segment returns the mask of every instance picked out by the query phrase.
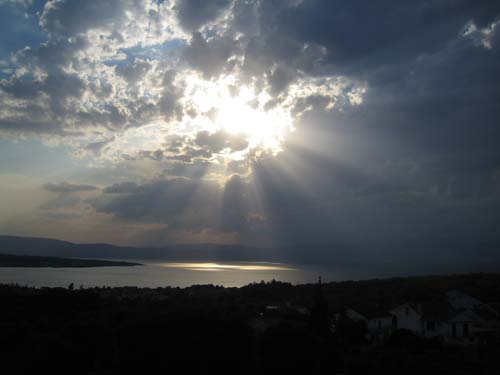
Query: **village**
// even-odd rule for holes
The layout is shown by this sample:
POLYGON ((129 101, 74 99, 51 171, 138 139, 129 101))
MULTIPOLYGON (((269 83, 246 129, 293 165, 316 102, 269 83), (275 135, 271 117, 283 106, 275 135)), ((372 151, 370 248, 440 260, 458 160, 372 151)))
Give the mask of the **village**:
POLYGON ((401 329, 407 330, 416 335, 428 338, 437 337, 442 338, 446 343, 467 345, 498 337, 500 330, 500 303, 485 303, 458 290, 452 290, 446 293, 446 300, 431 303, 407 302, 388 310, 357 311, 353 308, 346 309, 345 313, 348 318, 356 322, 360 321, 365 323, 371 340, 378 341, 386 339, 394 330, 401 329))
MULTIPOLYGON (((464 346, 495 342, 500 336, 500 302, 484 302, 459 290, 449 290, 442 299, 429 302, 410 301, 385 309, 377 305, 365 307, 346 306, 337 311, 326 311, 322 314, 329 316, 329 329, 332 334, 336 332, 338 325, 345 320, 358 324, 358 328, 365 332, 366 343, 374 345, 382 344, 388 340, 395 331, 405 331, 421 338, 435 338, 447 345, 460 345, 464 346)), ((281 318, 298 321, 305 321, 314 317, 314 312, 303 306, 294 306, 289 303, 279 305, 268 305, 260 315, 260 319, 254 320, 254 326, 261 331, 281 318)), ((320 296, 315 298, 326 299, 322 294, 320 279, 318 286, 320 296)), ((326 300, 323 305, 327 309, 326 300)))
POLYGON ((149 370, 181 370, 185 357, 201 369, 199 373, 287 373, 298 369, 310 374, 363 374, 370 373, 401 374, 441 373, 466 374, 476 373, 495 374, 500 367, 500 319, 498 298, 500 274, 468 274, 462 275, 415 277, 359 281, 327 282, 299 285, 277 281, 253 283, 240 288, 227 288, 215 285, 194 285, 188 288, 82 287, 71 284, 66 288, 37 288, 15 285, 0 285, 0 299, 6 303, 0 313, 0 355, 7 368, 20 368, 26 371, 36 368, 51 370, 58 366, 63 369, 77 362, 82 374, 135 373, 146 366, 149 370))

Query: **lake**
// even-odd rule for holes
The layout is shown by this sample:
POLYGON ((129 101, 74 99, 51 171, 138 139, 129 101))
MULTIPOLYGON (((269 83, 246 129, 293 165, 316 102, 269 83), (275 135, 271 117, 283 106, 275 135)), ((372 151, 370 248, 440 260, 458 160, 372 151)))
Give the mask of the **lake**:
POLYGON ((254 282, 277 280, 289 282, 295 284, 316 282, 320 274, 325 281, 347 279, 348 275, 341 272, 327 275, 326 271, 315 268, 274 263, 199 263, 143 262, 143 266, 125 267, 62 268, 14 268, 6 267, 0 268, 0 283, 16 283, 20 285, 39 287, 45 286, 54 287, 67 287, 71 282, 77 287, 111 286, 113 287, 124 286, 153 287, 173 286, 184 287, 197 284, 207 284, 222 285, 228 287, 245 285, 254 282))
MULTIPOLYGON (((254 282, 277 280, 295 284, 312 283, 317 281, 319 276, 325 281, 357 280, 398 276, 408 276, 422 274, 443 274, 455 272, 470 272, 474 270, 466 266, 449 267, 444 266, 434 267, 426 266, 426 273, 419 269, 403 268, 399 266, 359 267, 329 267, 294 265, 275 263, 255 263, 234 262, 230 263, 190 262, 170 262, 140 261, 143 266, 125 267, 62 268, 20 268, 0 267, 0 283, 6 284, 15 283, 24 286, 47 287, 66 287, 72 283, 77 287, 112 286, 165 287, 163 286, 183 287, 199 284, 207 284, 220 285, 227 287, 238 287, 254 282)), ((473 271, 495 271, 495 269, 478 268, 473 271)))

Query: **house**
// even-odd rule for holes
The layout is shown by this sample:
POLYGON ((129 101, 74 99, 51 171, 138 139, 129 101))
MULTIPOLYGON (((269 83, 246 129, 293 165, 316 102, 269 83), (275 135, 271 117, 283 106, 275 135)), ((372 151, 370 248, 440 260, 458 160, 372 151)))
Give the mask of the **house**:
POLYGON ((445 337, 451 335, 451 330, 449 322, 454 313, 452 308, 447 299, 436 299, 438 300, 429 301, 425 303, 421 304, 422 336, 430 338, 433 337, 445 337))
POLYGON ((373 339, 379 340, 384 339, 391 333, 394 328, 393 325, 393 317, 388 313, 378 313, 380 314, 373 315, 368 319, 368 323, 367 325, 368 331, 373 339))
POLYGON ((447 293, 448 300, 453 309, 453 314, 449 320, 449 331, 447 337, 453 340, 461 340, 464 344, 484 341, 500 334, 500 314, 496 304, 486 304, 475 298, 456 290, 452 290, 447 293))
POLYGON ((336 313, 332 322, 331 331, 336 332, 336 323, 344 317, 354 322, 362 322, 366 325, 367 331, 367 338, 371 340, 378 341, 385 339, 387 335, 391 333, 391 321, 392 317, 384 310, 373 310, 369 311, 365 309, 363 313, 360 313, 359 311, 352 308, 348 308, 340 312, 336 313))
POLYGON ((392 318, 391 323, 393 329, 404 329, 409 330, 418 335, 423 334, 424 329, 422 319, 422 309, 421 304, 415 305, 409 303, 405 303, 398 306, 389 311, 392 318))
POLYGON ((462 292, 457 290, 451 290, 446 293, 448 301, 453 309, 458 310, 471 310, 479 308, 483 303, 477 299, 462 292))
POLYGON ((392 324, 393 324, 392 316, 386 310, 378 308, 372 309, 365 309, 362 314, 358 311, 353 309, 346 309, 345 313, 348 318, 354 321, 365 321, 368 333, 370 339, 377 341, 385 339, 389 335, 393 328, 392 324))
POLYGON ((412 303, 406 302, 388 310, 377 310, 370 312, 365 311, 361 312, 350 308, 345 311, 347 317, 354 321, 364 320, 367 324, 368 331, 371 338, 378 340, 387 337, 394 329, 405 329, 423 337, 441 337, 447 341, 465 344, 473 343, 500 334, 500 304, 485 304, 475 298, 457 290, 452 290, 446 293, 446 298, 419 303, 412 303))
POLYGON ((450 332, 449 336, 454 339, 458 339, 464 341, 464 343, 474 343, 480 341, 484 341, 491 337, 498 335, 499 329, 499 321, 497 316, 490 311, 478 307, 474 309, 463 309, 455 314, 449 321, 450 327, 450 332))
POLYGON ((476 298, 457 290, 452 290, 447 292, 445 301, 435 301, 424 305, 422 318, 423 328, 423 335, 426 337, 433 337, 438 336, 442 337, 449 342, 460 342, 464 344, 474 343, 499 334, 499 318, 500 314, 494 309, 495 304, 485 304, 476 298))

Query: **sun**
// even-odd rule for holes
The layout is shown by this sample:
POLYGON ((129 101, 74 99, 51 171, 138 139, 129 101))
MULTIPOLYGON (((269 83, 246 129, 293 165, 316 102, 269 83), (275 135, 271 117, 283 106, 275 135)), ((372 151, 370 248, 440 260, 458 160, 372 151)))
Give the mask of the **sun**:
POLYGON ((292 122, 287 111, 278 108, 266 110, 259 106, 259 101, 257 97, 252 98, 252 93, 247 87, 241 87, 239 95, 232 97, 228 97, 221 101, 215 121, 216 125, 232 134, 241 134, 246 137, 250 148, 262 148, 266 150, 277 152, 280 151, 286 133, 292 129, 292 122))
POLYGON ((255 151, 262 151, 273 154, 279 153, 282 149, 286 136, 294 130, 290 110, 279 105, 270 106, 272 97, 263 90, 259 92, 253 87, 245 85, 235 85, 234 77, 225 77, 216 81, 206 81, 197 77, 192 77, 188 81, 187 93, 189 91, 190 104, 197 114, 195 120, 190 122, 192 130, 207 130, 211 133, 222 131, 234 136, 242 137, 248 145, 245 150, 236 151, 229 149, 224 150, 220 155, 230 159, 237 159, 255 151))
POLYGON ((264 88, 258 89, 253 84, 242 84, 232 75, 213 80, 207 80, 196 74, 183 77, 178 85, 183 88, 183 93, 179 99, 179 107, 184 110, 171 121, 166 121, 162 118, 139 127, 130 127, 119 136, 112 137, 112 142, 106 142, 100 152, 109 160, 120 160, 125 156, 132 160, 139 160, 146 155, 147 160, 164 160, 157 155, 160 150, 171 142, 176 143, 166 154, 168 158, 176 153, 193 153, 195 159, 210 163, 215 169, 229 165, 233 161, 244 163, 268 155, 276 155, 282 151, 289 136, 295 129, 290 102, 276 100, 264 88), (199 142, 200 133, 204 134, 204 143, 199 142), (122 152, 126 149, 127 153, 122 152))

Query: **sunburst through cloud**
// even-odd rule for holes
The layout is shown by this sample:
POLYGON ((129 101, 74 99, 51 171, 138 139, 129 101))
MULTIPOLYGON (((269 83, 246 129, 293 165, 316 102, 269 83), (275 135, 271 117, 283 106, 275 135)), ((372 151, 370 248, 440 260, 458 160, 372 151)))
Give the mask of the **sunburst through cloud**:
POLYGON ((0 363, 2 374, 292 374, 500 373, 500 38, 500 0, 0 0, 0 363))
POLYGON ((2 37, 0 48, 0 185, 1 233, 25 236, 50 237, 77 242, 99 242, 138 246, 205 244, 251 246, 271 250, 259 260, 332 263, 357 259, 374 260, 418 260, 440 248, 440 257, 486 261, 500 239, 494 229, 498 218, 498 113, 499 7, 487 1, 387 2, 381 5, 320 0, 145 0, 53 0, 0 1, 2 37))

